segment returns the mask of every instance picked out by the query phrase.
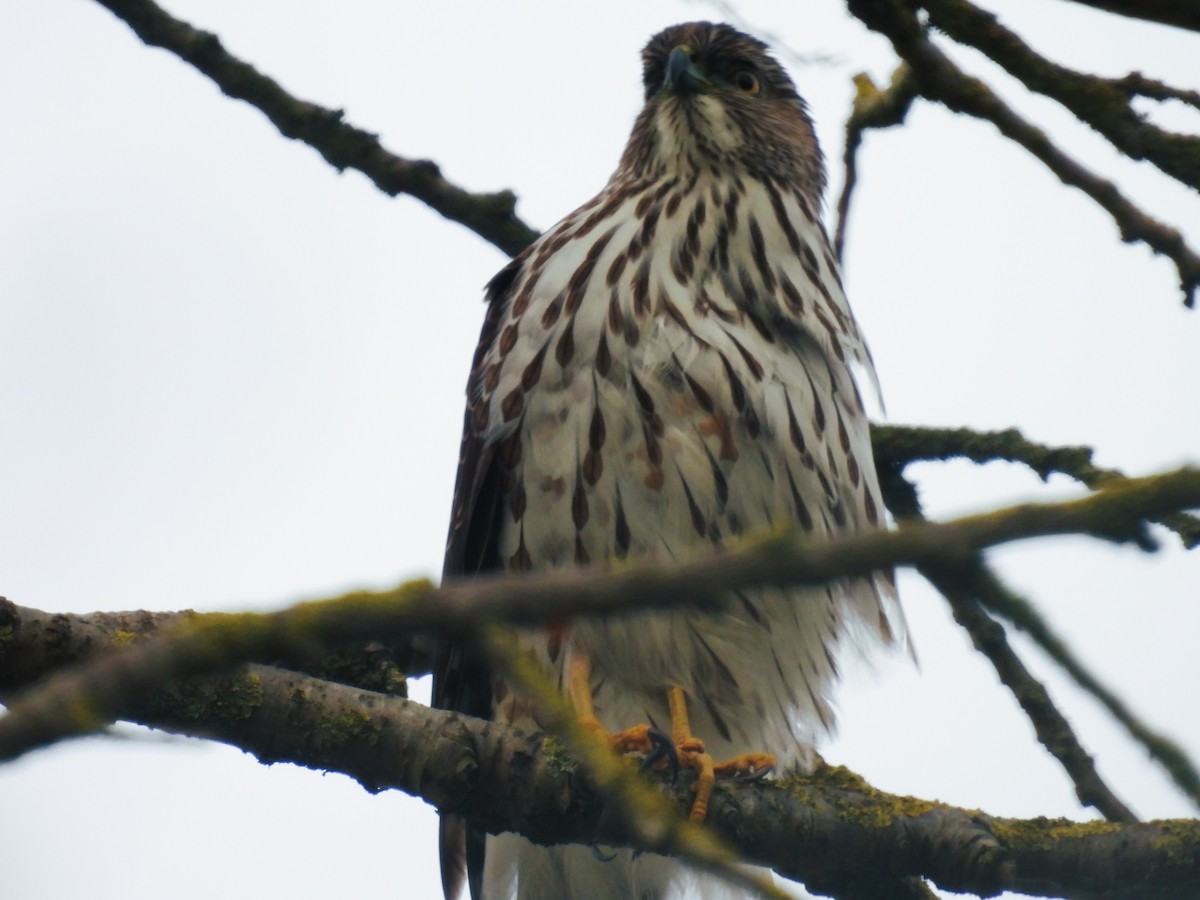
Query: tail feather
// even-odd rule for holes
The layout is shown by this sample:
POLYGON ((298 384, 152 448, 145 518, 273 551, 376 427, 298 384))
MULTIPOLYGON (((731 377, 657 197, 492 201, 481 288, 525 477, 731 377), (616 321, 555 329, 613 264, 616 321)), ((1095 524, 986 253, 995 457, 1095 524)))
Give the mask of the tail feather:
POLYGON ((483 896, 482 885, 486 844, 486 834, 469 826, 461 816, 441 815, 439 822, 439 853, 443 894, 445 900, 458 900, 465 880, 472 900, 480 900, 483 896))
POLYGON ((711 874, 693 870, 677 859, 651 854, 636 854, 629 849, 611 850, 574 845, 553 847, 537 846, 515 834, 508 833, 490 838, 484 880, 483 900, 539 900, 544 897, 559 900, 683 900, 700 897, 710 900, 741 900, 751 895, 729 885, 711 874))
POLYGON ((457 900, 461 892, 467 867, 466 854, 466 827, 465 820, 458 816, 442 815, 439 821, 439 855, 443 895, 446 900, 457 900))

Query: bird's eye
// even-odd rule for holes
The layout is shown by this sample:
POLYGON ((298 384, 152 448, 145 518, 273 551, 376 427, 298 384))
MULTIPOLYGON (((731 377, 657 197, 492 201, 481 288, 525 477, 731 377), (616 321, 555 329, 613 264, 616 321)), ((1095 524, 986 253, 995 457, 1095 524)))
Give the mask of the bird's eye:
POLYGON ((739 90, 751 95, 755 95, 759 93, 761 85, 758 78, 751 72, 746 70, 742 70, 733 75, 732 82, 739 90))

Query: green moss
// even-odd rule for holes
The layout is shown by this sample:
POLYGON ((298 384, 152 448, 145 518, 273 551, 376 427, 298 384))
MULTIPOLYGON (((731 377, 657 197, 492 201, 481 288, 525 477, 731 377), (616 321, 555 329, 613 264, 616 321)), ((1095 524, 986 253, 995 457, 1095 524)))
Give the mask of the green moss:
POLYGON ((1187 863, 1194 859, 1195 849, 1200 840, 1200 821, 1192 820, 1169 820, 1149 823, 1158 827, 1161 833, 1153 842, 1155 851, 1162 854, 1172 861, 1187 863))
POLYGON ((1016 850, 1031 850, 1042 851, 1051 849, 1064 840, 1120 832, 1125 826, 1121 824, 1102 820, 1079 822, 1063 818, 1051 819, 1043 816, 1027 820, 992 820, 991 831, 1006 847, 1016 850))
POLYGON ((70 700, 65 710, 67 721, 73 724, 77 732, 82 733, 102 728, 112 721, 107 717, 99 714, 93 705, 75 694, 70 700))
POLYGON ((809 783, 844 790, 853 791, 861 793, 879 793, 859 775, 845 766, 832 765, 822 762, 812 774, 806 778, 809 783))
POLYGON ((406 674, 397 666, 390 666, 387 671, 385 677, 385 691, 388 695, 406 698, 408 697, 406 674))
POLYGON ((247 670, 219 680, 213 685, 174 681, 163 685, 154 702, 154 709, 168 716, 189 721, 198 721, 213 718, 236 723, 248 719, 261 707, 263 700, 263 688, 261 679, 254 671, 247 670))
POLYGON ((204 692, 193 690, 183 690, 180 682, 168 682, 162 686, 155 696, 151 705, 154 711, 173 718, 190 721, 195 721, 201 718, 209 706, 209 699, 204 692))
POLYGON ((822 762, 811 775, 801 775, 783 779, 778 782, 802 802, 832 804, 838 814, 845 821, 873 828, 888 828, 899 818, 919 816, 934 809, 941 808, 942 804, 908 796, 889 794, 875 789, 858 775, 844 766, 831 766, 822 762))
POLYGON ((264 695, 261 677, 253 671, 249 670, 239 673, 230 679, 228 684, 218 697, 217 712, 228 721, 242 721, 251 717, 262 706, 264 695))
POLYGON ((279 616, 285 618, 288 626, 304 636, 325 625, 331 615, 352 622, 363 619, 381 618, 426 599, 435 587, 429 579, 421 578, 408 581, 392 590, 380 592, 366 591, 354 591, 329 600, 314 601, 298 604, 279 616))
POLYGON ((576 760, 568 753, 559 740, 551 736, 547 736, 543 738, 541 750, 548 770, 554 777, 569 776, 575 772, 578 765, 576 760))
POLYGON ((320 710, 305 689, 297 688, 292 691, 289 701, 288 724, 297 731, 310 735, 310 746, 318 755, 327 754, 353 744, 377 745, 382 735, 383 727, 368 711, 357 708, 350 708, 333 715, 313 715, 320 710))
POLYGON ((341 748, 354 743, 364 743, 370 746, 377 744, 382 734, 382 726, 372 718, 370 714, 360 709, 349 709, 337 715, 323 719, 317 726, 313 739, 315 748, 320 751, 329 751, 341 748))

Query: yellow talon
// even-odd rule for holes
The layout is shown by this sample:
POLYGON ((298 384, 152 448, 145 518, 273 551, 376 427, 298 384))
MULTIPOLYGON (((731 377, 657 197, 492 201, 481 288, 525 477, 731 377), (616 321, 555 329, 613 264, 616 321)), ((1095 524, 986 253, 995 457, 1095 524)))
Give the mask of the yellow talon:
MULTIPOLYGON (((714 763, 703 742, 692 734, 688 718, 685 693, 678 687, 672 687, 667 694, 671 720, 671 737, 677 752, 679 765, 697 771, 697 779, 692 789, 695 796, 690 813, 691 820, 699 822, 705 819, 717 775, 726 776, 757 776, 772 771, 777 759, 768 753, 746 753, 720 763, 714 763)), ((590 659, 578 653, 570 661, 567 683, 568 696, 582 724, 604 738, 614 752, 621 754, 636 752, 650 754, 655 750, 654 731, 649 724, 637 725, 620 732, 609 734, 600 723, 595 713, 590 682, 590 659)))

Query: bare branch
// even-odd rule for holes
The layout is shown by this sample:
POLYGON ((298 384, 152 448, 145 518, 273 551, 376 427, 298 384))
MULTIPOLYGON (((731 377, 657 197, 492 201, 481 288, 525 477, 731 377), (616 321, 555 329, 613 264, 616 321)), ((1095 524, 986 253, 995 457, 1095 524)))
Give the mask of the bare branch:
POLYGON ((634 565, 611 574, 573 570, 491 577, 438 588, 420 580, 383 593, 359 592, 331 600, 307 602, 273 614, 209 614, 195 617, 167 635, 55 675, 12 704, 0 724, 0 759, 9 759, 66 737, 93 731, 120 717, 128 703, 166 680, 225 669, 246 660, 288 658, 324 641, 342 641, 357 637, 378 639, 430 631, 459 636, 497 620, 526 625, 564 616, 563 598, 570 598, 571 615, 598 614, 679 604, 718 605, 729 590, 754 585, 812 584, 902 565, 959 564, 986 547, 1028 537, 1075 533, 1151 546, 1142 521, 1147 517, 1200 504, 1200 470, 1184 469, 1164 475, 1120 482, 1086 498, 1061 503, 1021 505, 945 523, 906 526, 896 531, 859 535, 828 542, 806 542, 789 533, 765 538, 740 549, 673 566, 634 565))
POLYGON ((216 35, 193 28, 187 23, 173 17, 150 0, 96 0, 128 24, 145 44, 167 49, 213 80, 226 95, 246 102, 263 112, 284 136, 309 144, 340 172, 348 168, 359 170, 387 195, 409 194, 449 219, 462 224, 508 254, 516 255, 538 235, 515 215, 516 197, 509 191, 487 194, 472 194, 446 180, 432 161, 404 159, 385 150, 375 135, 344 122, 342 110, 332 110, 291 96, 276 82, 227 52, 216 35))
MULTIPOLYGON (((1102 135, 1115 147, 1131 159, 1149 161, 1163 172, 1196 190, 1200 190, 1200 138, 1166 131, 1143 118, 1131 106, 1132 86, 1140 82, 1123 79, 1108 79, 1079 72, 1059 65, 1035 52, 1016 34, 999 23, 996 16, 977 7, 966 0, 922 0, 922 6, 928 11, 930 24, 958 42, 978 49, 1030 89, 1056 100, 1078 118, 1102 135)), ((1147 84, 1143 79, 1142 85, 1161 96, 1165 93, 1178 97, 1178 92, 1156 82, 1147 84)))
MULTIPOLYGON (((1107 819, 1131 823, 1137 819, 1100 777, 1089 754, 1084 750, 1068 721, 1056 707, 1043 686, 1026 668, 1009 644, 1003 627, 988 615, 997 593, 1009 594, 979 556, 956 565, 929 563, 918 567, 918 571, 945 597, 957 622, 969 635, 975 647, 990 660, 1002 683, 1010 690, 1033 725, 1038 739, 1059 762, 1072 780, 1080 803, 1097 808, 1107 819)), ((924 521, 914 485, 903 477, 900 467, 881 466, 881 484, 886 502, 899 522, 924 521)))
POLYGON ((1200 7, 1192 0, 1075 0, 1077 3, 1120 15, 1173 26, 1200 32, 1200 7))
POLYGON ((887 88, 882 90, 876 87, 867 74, 861 73, 855 76, 856 93, 851 113, 847 120, 843 158, 844 168, 844 181, 837 205, 837 219, 834 238, 834 251, 839 262, 843 261, 844 244, 852 194, 857 181, 857 153, 865 131, 870 128, 886 128, 903 123, 916 93, 916 85, 906 64, 902 63, 894 72, 887 88))
POLYGON ((1127 199, 1112 182, 1098 177, 1058 149, 1043 132, 1016 114, 983 82, 964 73, 928 39, 910 6, 900 0, 848 0, 849 9, 869 27, 887 36, 900 57, 909 63, 922 95, 942 103, 951 110, 989 121, 1004 135, 1027 150, 1051 170, 1063 183, 1083 191, 1110 214, 1118 226, 1122 241, 1129 242, 1139 241, 1175 262, 1185 306, 1194 306, 1195 292, 1200 283, 1200 258, 1187 245, 1179 231, 1152 218, 1127 199))
MULTIPOLYGON (((969 633, 975 646, 991 660, 1000 678, 1021 704, 1043 745, 1059 760, 1075 785, 1078 798, 1114 821, 1132 821, 1131 814, 1099 777, 1068 722, 1010 648, 1002 628, 986 614, 995 613, 1025 632, 1086 692, 1093 696, 1160 765, 1191 801, 1200 806, 1200 773, 1182 747, 1146 724, 1080 660, 1031 603, 1006 586, 983 560, 978 557, 956 568, 928 563, 918 569, 946 597, 959 624, 969 633)), ((1120 471, 1093 466, 1090 449, 1085 447, 1051 447, 1027 441, 1015 428, 1000 432, 977 432, 966 429, 933 429, 887 426, 873 428, 872 436, 887 505, 899 521, 924 520, 914 486, 902 476, 903 467, 916 460, 964 457, 980 463, 998 459, 1025 463, 1044 479, 1054 472, 1066 473, 1093 488, 1126 478, 1120 471)), ((1194 516, 1181 513, 1157 520, 1176 527, 1187 547, 1195 547, 1199 524, 1194 516)))
POLYGON ((1175 88, 1153 79, 1149 79, 1138 72, 1133 72, 1119 79, 1114 79, 1111 83, 1131 96, 1140 96, 1160 101, 1177 100, 1200 111, 1200 91, 1175 88))
POLYGON ((920 571, 949 601, 956 621, 968 631, 976 648, 989 659, 1001 681, 1011 692, 1034 727, 1038 741, 1057 759, 1074 784, 1076 795, 1081 804, 1095 808, 1108 820, 1118 822, 1137 822, 1137 817, 1112 791, 1097 772, 1092 757, 1086 752, 1067 719, 1056 707, 1042 683, 1028 670, 1008 641, 1004 627, 994 620, 974 598, 986 594, 979 583, 987 578, 982 564, 963 567, 956 572, 931 566, 922 567, 920 571))
MULTIPOLYGON (((902 469, 910 463, 920 461, 944 461, 955 458, 964 458, 980 463, 1002 460, 1026 465, 1045 481, 1054 473, 1064 474, 1093 489, 1128 478, 1120 470, 1096 466, 1092 461, 1093 450, 1087 447, 1051 446, 1027 440, 1018 429, 984 432, 964 428, 952 429, 891 425, 873 425, 871 432, 874 452, 879 468, 891 467, 902 469)), ((1176 532, 1185 548, 1190 549, 1200 546, 1200 518, 1186 513, 1175 513, 1150 519, 1176 532)))
MULTIPOLYGON (((1185 751, 1175 742, 1150 727, 1137 715, 1081 661, 1028 600, 1001 583, 993 571, 981 561, 959 571, 963 587, 988 610, 999 615, 1030 636, 1075 682, 1080 688, 1097 700, 1134 740, 1143 746, 1151 758, 1160 764, 1179 788, 1195 805, 1200 806, 1200 773, 1185 751)), ((1123 821, 1111 813, 1105 803, 1111 803, 1100 789, 1099 777, 1093 779, 1086 774, 1093 770, 1090 759, 1085 760, 1076 756, 1068 767, 1081 802, 1095 806, 1110 819, 1123 821)), ((1071 749, 1058 742, 1057 735, 1062 733, 1060 724, 1048 721, 1046 730, 1055 745, 1043 741, 1056 757, 1060 755, 1056 747, 1071 749)), ((1019 700, 1023 691, 1013 688, 1019 700)))

